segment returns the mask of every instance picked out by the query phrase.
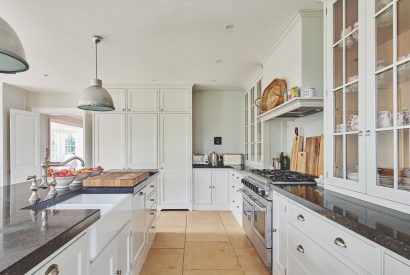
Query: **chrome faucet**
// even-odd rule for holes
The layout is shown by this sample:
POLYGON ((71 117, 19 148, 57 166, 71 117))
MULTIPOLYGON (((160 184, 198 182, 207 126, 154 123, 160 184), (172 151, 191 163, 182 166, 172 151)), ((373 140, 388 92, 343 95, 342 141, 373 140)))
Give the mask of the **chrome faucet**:
POLYGON ((54 167, 63 166, 70 162, 74 160, 78 160, 81 162, 81 166, 84 167, 85 163, 83 159, 77 156, 70 158, 63 162, 50 162, 49 159, 49 148, 46 148, 46 155, 44 160, 41 164, 41 182, 39 186, 39 188, 41 188, 45 189, 49 187, 50 187, 50 190, 47 196, 48 197, 53 197, 58 193, 55 189, 55 184, 54 180, 50 182, 49 183, 47 179, 48 177, 48 168, 50 167, 54 167))

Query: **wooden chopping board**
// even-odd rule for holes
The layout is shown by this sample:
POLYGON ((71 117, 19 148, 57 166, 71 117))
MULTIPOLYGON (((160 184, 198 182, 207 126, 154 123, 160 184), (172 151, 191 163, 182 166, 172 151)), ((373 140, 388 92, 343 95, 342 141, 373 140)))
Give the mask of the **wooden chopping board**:
POLYGON ((307 155, 306 158, 306 173, 308 174, 317 176, 318 174, 318 166, 319 160, 320 146, 321 136, 317 136, 315 137, 307 137, 306 140, 306 145, 305 150, 307 155))
POLYGON ((141 182, 149 177, 149 172, 112 172, 83 180, 83 186, 90 187, 132 187, 141 182))
POLYGON ((299 152, 297 155, 297 164, 296 171, 302 173, 306 173, 306 159, 307 155, 306 152, 299 152))
POLYGON ((320 143, 319 159, 318 163, 317 176, 324 175, 324 149, 325 151, 324 144, 324 136, 322 133, 320 143))
POLYGON ((291 155, 291 165, 290 170, 293 171, 297 171, 298 153, 302 151, 303 151, 303 145, 304 137, 302 136, 295 136, 293 140, 293 143, 291 155))

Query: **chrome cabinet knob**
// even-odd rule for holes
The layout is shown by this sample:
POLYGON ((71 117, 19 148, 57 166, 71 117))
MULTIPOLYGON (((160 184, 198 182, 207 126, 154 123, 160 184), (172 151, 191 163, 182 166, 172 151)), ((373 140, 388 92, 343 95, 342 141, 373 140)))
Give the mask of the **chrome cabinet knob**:
POLYGON ((117 270, 116 273, 116 275, 121 275, 122 273, 122 271, 121 270, 117 270))
POLYGON ((347 248, 347 247, 345 242, 342 238, 338 237, 334 240, 334 243, 338 246, 345 248, 347 248))
POLYGON ((45 275, 58 275, 59 273, 59 268, 57 264, 52 264, 50 267, 49 266, 45 272, 45 275))
POLYGON ((298 245, 297 247, 297 251, 301 252, 299 253, 304 253, 304 249, 302 245, 298 245))
POLYGON ((303 215, 301 214, 300 213, 297 217, 298 220, 301 221, 305 221, 305 219, 303 215))
POLYGON ((139 192, 139 196, 143 196, 145 194, 143 192, 139 192))

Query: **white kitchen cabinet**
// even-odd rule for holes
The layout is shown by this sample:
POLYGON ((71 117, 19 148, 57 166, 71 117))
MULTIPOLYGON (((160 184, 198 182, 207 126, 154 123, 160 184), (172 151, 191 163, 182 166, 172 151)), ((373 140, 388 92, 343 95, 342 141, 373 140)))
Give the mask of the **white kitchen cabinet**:
POLYGON ((194 169, 193 177, 194 189, 194 201, 195 205, 201 204, 208 205, 212 204, 212 194, 211 190, 212 186, 212 172, 207 169, 194 169))
POLYGON ((107 89, 107 90, 110 94, 113 100, 115 110, 112 112, 123 112, 127 110, 126 99, 126 93, 127 93, 126 89, 118 88, 114 88, 110 89, 107 89))
POLYGON ((229 170, 223 169, 207 169, 199 168, 194 170, 193 174, 194 176, 193 184, 194 182, 194 209, 199 210, 226 210, 230 209, 229 205, 229 170))
POLYGON ((158 89, 154 88, 133 88, 128 90, 128 111, 135 112, 158 112, 159 101, 158 94, 158 89))
POLYGON ((131 268, 131 227, 129 223, 117 234, 115 238, 111 241, 91 264, 91 275, 107 275, 118 274, 129 275, 131 268))
MULTIPOLYGON (((272 266, 273 274, 282 275, 286 275, 287 259, 287 203, 286 199, 281 196, 274 193, 272 201, 272 232, 272 266)), ((293 263, 289 263, 289 266, 293 266, 293 263)), ((293 269, 297 267, 292 267, 293 269)))
POLYGON ((229 173, 229 203, 230 209, 233 215, 240 225, 242 225, 242 194, 240 191, 241 187, 242 189, 242 184, 241 179, 242 181, 243 176, 242 174, 234 170, 230 170, 229 173))
POLYGON ((158 114, 127 114, 128 134, 128 168, 135 169, 158 169, 158 114))
POLYGON ((87 234, 85 234, 49 260, 45 263, 38 270, 31 274, 35 275, 54 274, 69 274, 88 275, 89 265, 88 243, 88 238, 87 234))
POLYGON ((140 261, 144 252, 145 236, 145 198, 146 194, 143 190, 133 195, 132 202, 132 207, 133 211, 132 216, 132 266, 135 266, 141 264, 140 261))
POLYGON ((392 254, 388 253, 385 252, 383 256, 384 263, 384 267, 383 274, 386 275, 410 274, 410 264, 408 260, 404 259, 398 259, 403 257, 398 256, 393 256, 393 252, 392 254))
MULTIPOLYGON (((292 255, 288 258, 293 258, 303 266, 298 268, 297 271, 307 270, 311 274, 330 274, 334 275, 362 274, 366 273, 362 271, 350 264, 345 260, 332 254, 290 223, 288 225, 288 255, 292 255)), ((291 265, 295 261, 291 260, 288 264, 289 275, 299 275, 299 273, 293 273, 293 267, 291 265)))
POLYGON ((94 163, 97 167, 99 165, 106 168, 113 169, 123 169, 127 167, 126 138, 126 114, 99 114, 95 114, 94 121, 94 163))
POLYGON ((229 203, 229 172, 225 170, 213 170, 212 173, 212 204, 220 205, 226 207, 229 203))
POLYGON ((192 156, 192 122, 190 114, 160 114, 160 139, 159 137, 160 150, 160 200, 161 208, 180 209, 192 209, 191 200, 192 156))
MULTIPOLYGON (((408 157, 410 153, 410 98, 406 92, 410 86, 410 47, 408 42, 410 37, 410 21, 407 16, 410 5, 410 1, 372 1, 333 0, 327 1, 326 32, 327 41, 326 45, 327 59, 325 108, 326 126, 326 156, 327 162, 325 184, 342 192, 346 189, 368 194, 381 203, 390 205, 392 201, 408 206, 410 201, 410 179, 409 174, 410 162, 408 157)), ((396 205, 397 210, 401 207, 396 205)))
POLYGON ((190 89, 170 88, 160 88, 160 112, 192 112, 192 92, 190 89))

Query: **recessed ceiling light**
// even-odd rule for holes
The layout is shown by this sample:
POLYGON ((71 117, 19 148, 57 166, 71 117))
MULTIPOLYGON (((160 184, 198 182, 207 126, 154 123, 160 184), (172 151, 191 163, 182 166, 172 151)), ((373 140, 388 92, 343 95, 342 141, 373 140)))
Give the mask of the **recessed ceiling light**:
POLYGON ((212 82, 216 82, 216 80, 214 79, 212 79, 212 82))
POLYGON ((156 78, 152 79, 153 82, 157 82, 158 80, 159 79, 156 78))
POLYGON ((218 63, 218 64, 223 62, 223 60, 222 59, 218 59, 217 58, 216 63, 218 63))
POLYGON ((45 77, 46 77, 50 76, 47 74, 42 75, 45 77))
POLYGON ((230 30, 231 30, 235 27, 234 26, 233 24, 227 24, 226 26, 225 24, 225 29, 230 30))

